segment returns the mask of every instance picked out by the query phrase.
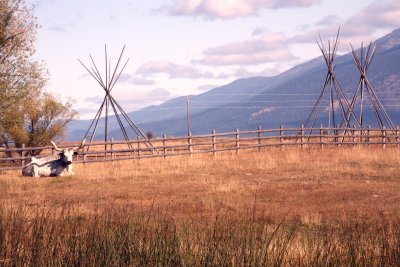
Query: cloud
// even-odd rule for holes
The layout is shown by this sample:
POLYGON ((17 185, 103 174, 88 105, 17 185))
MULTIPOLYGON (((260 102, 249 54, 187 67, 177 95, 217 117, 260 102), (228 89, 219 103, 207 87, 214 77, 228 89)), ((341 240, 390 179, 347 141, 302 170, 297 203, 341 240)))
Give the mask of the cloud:
POLYGON ((264 27, 258 27, 252 32, 252 36, 255 36, 263 34, 269 31, 268 30, 268 29, 264 27))
POLYGON ((210 72, 205 72, 199 69, 194 67, 175 64, 171 62, 167 61, 158 61, 156 62, 152 61, 143 64, 139 67, 136 73, 142 75, 150 75, 150 76, 158 74, 166 74, 170 78, 184 78, 188 79, 209 78, 213 78, 213 74, 210 72))
POLYGON ((92 76, 87 72, 82 74, 81 74, 76 77, 79 79, 86 79, 92 76))
POLYGON ((92 104, 99 104, 99 106, 102 102, 104 98, 105 97, 96 96, 92 96, 94 97, 90 97, 84 98, 84 101, 92 104))
POLYGON ((117 91, 113 94, 117 102, 123 107, 125 111, 130 112, 147 106, 152 105, 160 104, 168 100, 173 97, 167 89, 163 88, 155 88, 151 90, 135 90, 135 91, 124 89, 117 91))
POLYGON ((257 77, 259 76, 266 77, 271 77, 276 75, 280 73, 287 68, 279 64, 276 64, 272 67, 267 68, 257 71, 250 71, 246 68, 241 67, 232 72, 231 76, 237 78, 257 77))
MULTIPOLYGON (((155 88, 151 90, 140 90, 120 89, 112 93, 113 96, 117 103, 127 112, 133 111, 147 106, 152 105, 160 104, 168 100, 174 96, 167 89, 161 88, 155 88)), ((104 96, 94 96, 92 97, 87 97, 83 99, 83 105, 86 107, 79 108, 78 111, 81 116, 95 115, 104 99, 104 96)), ((110 106, 111 113, 113 114, 112 107, 110 106)))
POLYGON ((174 0, 171 4, 162 6, 161 10, 166 10, 170 15, 177 16, 198 16, 210 19, 214 19, 218 18, 225 19, 229 19, 247 16, 257 15, 260 10, 265 9, 295 8, 300 7, 307 7, 321 3, 321 0, 224 0, 226 1, 218 0, 174 0))
POLYGON ((317 22, 315 24, 319 26, 323 26, 330 25, 334 24, 340 21, 340 20, 339 16, 335 15, 329 15, 327 16, 326 16, 321 19, 317 22))
POLYGON ((46 28, 50 31, 61 33, 67 33, 73 25, 72 23, 68 23, 62 24, 54 23, 46 28))
POLYGON ((98 112, 99 107, 97 108, 77 108, 76 110, 81 118, 82 115, 83 116, 90 114, 94 114, 98 112))
POLYGON ((295 60, 295 56, 290 51, 288 47, 286 37, 283 35, 278 33, 264 34, 259 38, 248 40, 241 42, 236 42, 208 49, 204 53, 204 57, 198 62, 208 65, 250 65, 261 64, 271 62, 295 60))
POLYGON ((122 83, 126 83, 134 85, 154 85, 155 83, 155 81, 141 77, 133 76, 129 74, 121 74, 118 81, 122 83))
MULTIPOLYGON (((343 43, 358 43, 362 41, 370 41, 374 39, 374 32, 384 29, 392 29, 397 28, 400 24, 400 1, 396 0, 375 0, 368 6, 363 9, 358 13, 345 20, 340 20, 339 16, 333 15, 323 18, 314 24, 320 27, 318 31, 321 35, 330 37, 335 36, 339 25, 341 29, 340 34, 342 44, 343 43)), ((318 35, 315 31, 310 31, 296 35, 289 39, 289 42, 294 43, 313 43, 318 35)))
POLYGON ((364 25, 375 28, 380 28, 395 27, 397 28, 400 24, 400 2, 397 0, 375 0, 372 4, 367 7, 361 12, 350 19, 347 23, 355 23, 359 25, 359 26, 364 25))
POLYGON ((220 85, 210 84, 206 84, 199 86, 195 89, 198 91, 203 92, 208 91, 215 88, 219 86, 220 85))

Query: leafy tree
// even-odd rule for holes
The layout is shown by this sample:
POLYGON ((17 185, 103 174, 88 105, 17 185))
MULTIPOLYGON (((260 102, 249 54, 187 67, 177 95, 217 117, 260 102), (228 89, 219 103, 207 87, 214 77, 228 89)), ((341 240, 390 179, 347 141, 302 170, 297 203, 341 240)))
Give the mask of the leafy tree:
MULTIPOLYGON (((16 147, 20 147, 24 144, 29 147, 38 147, 48 145, 49 141, 65 134, 66 126, 75 116, 76 112, 71 109, 71 101, 63 102, 50 94, 45 93, 33 98, 25 99, 18 109, 14 109, 13 113, 9 112, 4 118, 4 123, 5 131, 7 134, 7 139, 12 141, 16 147)), ((30 154, 34 155, 41 151, 34 151, 30 154)))
POLYGON ((0 100, 0 112, 11 106, 16 104, 21 99, 28 97, 32 94, 34 94, 43 87, 46 81, 45 72, 39 63, 32 59, 35 49, 34 44, 36 40, 37 30, 38 26, 31 7, 30 9, 23 0, 1 0, 0 3, 0 100))
POLYGON ((42 92, 47 80, 47 73, 40 63, 33 59, 38 26, 32 8, 28 6, 25 0, 0 0, 0 142, 7 146, 11 140, 18 148, 23 144, 30 146, 38 146, 47 145, 49 140, 64 135, 67 123, 77 114, 72 110, 70 100, 64 103, 54 96, 42 92))

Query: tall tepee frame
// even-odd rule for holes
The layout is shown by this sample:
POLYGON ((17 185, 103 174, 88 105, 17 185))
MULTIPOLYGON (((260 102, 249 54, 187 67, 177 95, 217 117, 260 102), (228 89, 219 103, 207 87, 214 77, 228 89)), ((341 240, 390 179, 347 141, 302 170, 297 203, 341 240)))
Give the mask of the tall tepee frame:
MULTIPOLYGON (((97 82, 105 92, 105 96, 101 105, 85 134, 83 139, 89 139, 89 143, 92 142, 96 134, 101 116, 104 112, 104 141, 108 142, 108 127, 110 111, 112 110, 114 114, 124 138, 127 142, 130 149, 132 149, 132 145, 129 141, 129 129, 139 137, 147 141, 143 143, 148 147, 152 147, 151 143, 141 129, 137 126, 111 94, 114 87, 130 59, 126 60, 120 68, 121 64, 124 51, 125 51, 125 46, 123 47, 116 64, 112 69, 111 60, 108 56, 106 44, 104 50, 105 56, 105 75, 102 76, 91 54, 89 55, 92 65, 89 69, 82 61, 78 59, 79 62, 97 82)), ((105 150, 107 150, 107 145, 105 145, 105 150)))
POLYGON ((323 56, 328 70, 326 76, 322 91, 309 116, 304 124, 305 128, 310 128, 310 134, 311 134, 317 120, 321 115, 320 108, 324 106, 322 105, 324 98, 328 93, 328 117, 327 128, 336 127, 340 123, 345 125, 345 127, 350 127, 350 118, 353 118, 357 126, 361 128, 357 118, 350 107, 350 103, 343 90, 336 76, 334 62, 337 52, 339 44, 339 36, 340 30, 339 28, 337 34, 332 41, 328 40, 328 49, 324 45, 321 36, 316 41, 323 56), (336 106, 338 106, 340 112, 336 112, 336 106))
MULTIPOLYGON (((350 42, 351 51, 350 52, 357 67, 360 73, 360 77, 357 89, 354 95, 350 105, 349 113, 358 113, 355 109, 357 102, 359 103, 358 116, 361 127, 363 127, 364 119, 364 113, 366 106, 367 106, 365 102, 369 100, 371 106, 373 110, 380 128, 387 127, 391 129, 395 129, 395 126, 383 106, 370 82, 367 77, 368 72, 375 53, 376 46, 371 43, 365 48, 362 42, 359 55, 350 42)), ((349 115, 346 116, 350 119, 349 115)))

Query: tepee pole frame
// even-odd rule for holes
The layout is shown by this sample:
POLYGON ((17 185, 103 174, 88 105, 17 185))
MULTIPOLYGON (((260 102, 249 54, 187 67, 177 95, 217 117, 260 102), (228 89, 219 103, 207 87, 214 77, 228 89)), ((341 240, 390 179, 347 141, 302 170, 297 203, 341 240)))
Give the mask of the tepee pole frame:
MULTIPOLYGON (((102 76, 91 54, 89 55, 92 66, 89 69, 82 61, 78 59, 79 62, 97 82, 105 92, 105 95, 102 103, 84 136, 83 139, 90 137, 88 142, 92 142, 96 134, 99 124, 100 119, 103 113, 105 114, 104 121, 104 137, 105 145, 104 149, 107 150, 108 133, 109 129, 108 125, 110 112, 113 112, 125 140, 129 148, 133 149, 132 145, 129 141, 129 136, 127 130, 129 128, 138 136, 147 141, 143 142, 147 147, 153 147, 153 146, 146 136, 118 103, 112 95, 111 93, 115 85, 129 61, 129 59, 127 59, 120 69, 121 62, 125 49, 125 45, 123 47, 116 64, 112 71, 111 58, 108 56, 106 44, 104 49, 105 59, 105 76, 102 76), (128 125, 128 127, 124 126, 124 120, 128 125)), ((152 149, 153 153, 156 150, 152 149)))
POLYGON ((381 129, 385 127, 392 129, 396 128, 382 104, 367 77, 368 71, 371 65, 371 63, 375 54, 376 46, 371 43, 365 48, 362 42, 359 55, 350 42, 351 51, 349 51, 360 73, 360 77, 357 89, 352 99, 350 107, 349 112, 354 112, 355 107, 358 100, 360 101, 359 119, 361 127, 363 127, 364 119, 365 103, 367 99, 367 94, 369 99, 370 103, 375 115, 378 123, 381 129))
POLYGON ((357 126, 361 128, 361 126, 357 118, 350 107, 350 103, 345 94, 336 76, 334 61, 337 53, 339 42, 340 27, 332 42, 332 46, 330 39, 328 42, 328 49, 324 45, 321 36, 316 41, 325 61, 328 71, 326 75, 324 85, 322 91, 311 112, 304 125, 306 128, 310 128, 310 134, 312 134, 313 129, 320 114, 321 103, 325 95, 329 93, 328 110, 328 128, 335 127, 337 126, 338 116, 341 115, 342 119, 342 123, 345 123, 346 128, 350 127, 350 117, 353 118, 357 126), (335 102, 337 102, 340 109, 340 113, 336 115, 335 108, 335 102))

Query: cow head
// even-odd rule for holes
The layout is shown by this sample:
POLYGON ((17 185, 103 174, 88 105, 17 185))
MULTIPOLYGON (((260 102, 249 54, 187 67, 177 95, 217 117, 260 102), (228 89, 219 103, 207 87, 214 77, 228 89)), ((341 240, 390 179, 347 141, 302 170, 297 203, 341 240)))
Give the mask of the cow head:
POLYGON ((61 164, 62 162, 63 167, 67 167, 68 165, 72 164, 72 160, 74 155, 78 155, 78 153, 77 151, 82 148, 85 142, 85 138, 80 145, 79 147, 71 148, 63 148, 65 149, 58 148, 56 144, 52 141, 50 141, 56 151, 61 152, 59 153, 61 164))

